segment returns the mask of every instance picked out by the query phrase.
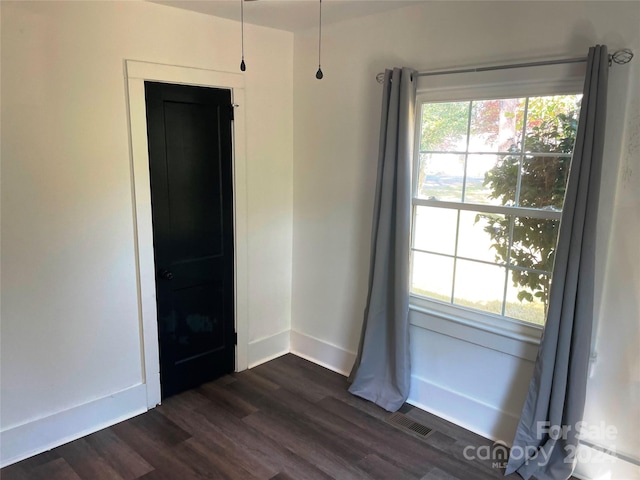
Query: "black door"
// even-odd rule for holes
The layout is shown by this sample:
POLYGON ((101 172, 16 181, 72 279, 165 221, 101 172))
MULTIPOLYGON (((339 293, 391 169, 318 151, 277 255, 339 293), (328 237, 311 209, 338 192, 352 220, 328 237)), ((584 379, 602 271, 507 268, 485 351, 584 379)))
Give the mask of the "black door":
POLYGON ((145 82, 155 261, 162 398, 209 381, 234 370, 234 315, 233 194, 231 148, 231 131, 232 111, 230 90, 145 82))

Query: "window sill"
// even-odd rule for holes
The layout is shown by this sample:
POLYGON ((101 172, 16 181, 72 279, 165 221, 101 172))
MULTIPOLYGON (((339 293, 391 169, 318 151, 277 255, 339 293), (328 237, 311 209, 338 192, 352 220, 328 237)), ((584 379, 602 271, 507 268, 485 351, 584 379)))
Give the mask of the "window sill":
POLYGON ((542 328, 534 325, 528 325, 518 321, 483 313, 470 311, 463 308, 432 301, 412 295, 410 299, 410 309, 409 320, 411 325, 462 340, 477 345, 530 361, 535 361, 542 333, 542 328))

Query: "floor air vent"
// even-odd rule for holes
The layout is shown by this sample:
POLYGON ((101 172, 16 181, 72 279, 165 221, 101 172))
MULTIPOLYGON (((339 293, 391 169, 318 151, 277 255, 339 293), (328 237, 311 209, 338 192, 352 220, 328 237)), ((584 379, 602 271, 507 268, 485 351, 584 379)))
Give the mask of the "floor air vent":
POLYGON ((432 431, 432 429, 408 417, 404 414, 399 412, 395 412, 387 420, 388 423, 420 439, 426 439, 432 431))

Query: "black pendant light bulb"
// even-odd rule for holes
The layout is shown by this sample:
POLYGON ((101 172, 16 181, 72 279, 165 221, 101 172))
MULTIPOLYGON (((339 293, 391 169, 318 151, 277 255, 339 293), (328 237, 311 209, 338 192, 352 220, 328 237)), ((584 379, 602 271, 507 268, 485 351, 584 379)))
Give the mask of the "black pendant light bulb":
POLYGON ((242 72, 246 71, 246 66, 244 58, 244 0, 240 0, 241 4, 241 46, 242 56, 240 65, 240 69, 242 72))
POLYGON ((321 49, 322 27, 322 0, 319 0, 319 28, 318 51, 318 63, 319 61, 318 69, 316 73, 316 78, 320 80, 323 78, 323 73, 321 67, 321 49))

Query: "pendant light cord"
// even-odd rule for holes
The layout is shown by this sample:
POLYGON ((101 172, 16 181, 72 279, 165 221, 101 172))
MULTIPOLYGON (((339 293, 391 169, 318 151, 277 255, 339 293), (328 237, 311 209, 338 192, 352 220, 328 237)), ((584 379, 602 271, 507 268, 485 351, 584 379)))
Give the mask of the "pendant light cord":
POLYGON ((321 54, 322 32, 322 0, 319 0, 319 26, 318 49, 318 69, 316 75, 316 79, 323 79, 323 73, 321 67, 321 54))
POLYGON ((242 55, 240 67, 241 71, 245 72, 246 68, 246 65, 244 59, 244 0, 240 0, 241 2, 241 55, 242 55))
POLYGON ((322 0, 319 0, 319 35, 318 50, 318 54, 319 68, 321 65, 321 50, 322 28, 322 0))

